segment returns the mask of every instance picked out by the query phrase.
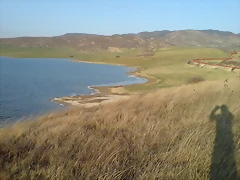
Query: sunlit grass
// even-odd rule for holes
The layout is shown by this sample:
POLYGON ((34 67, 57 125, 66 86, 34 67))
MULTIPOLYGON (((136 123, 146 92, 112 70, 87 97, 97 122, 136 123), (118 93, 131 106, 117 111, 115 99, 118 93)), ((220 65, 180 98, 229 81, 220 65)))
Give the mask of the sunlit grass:
MULTIPOLYGON (((0 128, 0 160, 1 168, 0 175, 1 179, 110 179, 180 179, 205 180, 209 179, 210 168, 212 163, 216 132, 216 122, 209 119, 212 109, 219 105, 226 105, 234 117, 232 124, 232 132, 234 136, 236 166, 238 171, 240 170, 240 137, 239 133, 240 123, 239 97, 240 91, 239 78, 229 80, 228 89, 224 88, 222 81, 217 82, 206 82, 167 89, 158 90, 150 93, 133 96, 128 100, 88 109, 77 108, 61 112, 48 114, 28 122, 18 123, 10 127, 0 128)), ((229 173, 231 164, 223 169, 221 173, 229 173)), ((220 147, 224 150, 227 147, 220 147)), ((224 179, 228 179, 224 174, 224 179)))

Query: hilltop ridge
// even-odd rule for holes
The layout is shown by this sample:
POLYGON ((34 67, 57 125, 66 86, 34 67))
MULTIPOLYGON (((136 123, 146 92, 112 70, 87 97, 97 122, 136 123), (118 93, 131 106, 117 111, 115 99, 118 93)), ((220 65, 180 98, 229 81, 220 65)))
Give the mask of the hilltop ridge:
POLYGON ((176 31, 162 30, 164 31, 145 32, 141 32, 136 34, 132 33, 128 34, 116 34, 111 36, 99 35, 95 34, 77 33, 67 33, 63 35, 50 37, 27 37, 5 38, 0 38, 0 45, 4 45, 20 47, 28 47, 39 48, 44 47, 48 48, 65 47, 70 47, 76 50, 81 51, 97 51, 106 50, 110 47, 125 48, 146 48, 151 49, 167 47, 174 46, 178 46, 215 47, 227 49, 240 49, 240 34, 235 34, 231 32, 227 31, 211 30, 182 30, 176 31))

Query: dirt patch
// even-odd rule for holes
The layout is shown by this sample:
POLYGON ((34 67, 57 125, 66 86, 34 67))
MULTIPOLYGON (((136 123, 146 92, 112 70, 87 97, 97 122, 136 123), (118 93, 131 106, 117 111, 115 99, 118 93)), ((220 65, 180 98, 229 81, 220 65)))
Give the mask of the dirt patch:
POLYGON ((55 98, 50 101, 52 101, 56 102, 62 105, 68 106, 69 105, 85 107, 91 107, 112 102, 114 102, 125 99, 129 98, 129 95, 118 95, 120 94, 113 95, 113 94, 111 95, 94 96, 89 97, 83 96, 81 97, 77 96, 79 97, 68 98, 64 97, 60 98, 55 98))
POLYGON ((112 93, 122 94, 126 94, 128 91, 125 90, 124 87, 114 87, 110 88, 110 89, 112 93))
POLYGON ((85 103, 100 103, 109 99, 105 98, 103 99, 91 99, 86 101, 82 101, 83 105, 85 103))
POLYGON ((231 53, 231 58, 207 58, 195 59, 191 61, 188 62, 188 64, 196 66, 202 68, 219 69, 225 70, 233 72, 235 72, 239 73, 240 71, 240 66, 237 66, 238 63, 234 65, 231 64, 234 62, 236 63, 236 60, 232 58, 232 54, 231 53), (208 63, 212 61, 214 61, 215 63, 208 63), (216 63, 217 62, 215 61, 219 61, 219 63, 216 63), (208 62, 203 62, 206 61, 208 62))
POLYGON ((107 51, 108 50, 110 52, 122 52, 119 48, 115 47, 108 47, 107 51))
POLYGON ((143 54, 135 56, 135 58, 146 57, 150 57, 154 55, 155 54, 149 53, 151 54, 143 54))

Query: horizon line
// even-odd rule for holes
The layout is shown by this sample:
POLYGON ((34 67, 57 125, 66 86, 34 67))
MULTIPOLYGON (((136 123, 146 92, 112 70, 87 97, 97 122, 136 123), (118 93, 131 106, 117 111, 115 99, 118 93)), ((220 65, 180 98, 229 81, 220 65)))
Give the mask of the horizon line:
POLYGON ((47 38, 52 37, 56 37, 65 35, 70 34, 75 34, 90 35, 103 36, 107 36, 124 35, 137 35, 141 33, 150 33, 166 31, 172 32, 181 31, 213 31, 228 32, 236 35, 240 35, 240 33, 235 33, 231 31, 225 30, 209 29, 189 29, 173 30, 165 30, 167 29, 163 30, 147 31, 143 31, 136 33, 122 33, 121 35, 121 33, 108 35, 104 34, 89 33, 79 32, 70 32, 59 35, 45 36, 27 36, 29 35, 21 36, 4 37, 1 37, 0 35, 0 39, 17 38, 24 38, 28 37, 26 38, 36 37, 34 38, 40 37, 38 38, 43 37, 41 38, 45 37, 47 38))

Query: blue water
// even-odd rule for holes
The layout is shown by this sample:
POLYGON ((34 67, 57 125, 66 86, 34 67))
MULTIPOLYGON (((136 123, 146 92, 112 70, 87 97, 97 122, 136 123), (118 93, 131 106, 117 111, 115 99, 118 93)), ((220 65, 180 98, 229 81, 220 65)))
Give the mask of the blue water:
POLYGON ((95 92, 87 87, 89 86, 102 85, 108 86, 109 85, 123 85, 143 83, 147 81, 146 79, 130 76, 126 73, 135 69, 119 66, 109 65, 93 64, 74 62, 64 59, 21 58, 14 58, 0 57, 0 121, 9 120, 14 120, 32 115, 37 115, 61 108, 59 104, 49 101, 49 99, 56 97, 69 96, 77 94, 89 94, 95 92))

